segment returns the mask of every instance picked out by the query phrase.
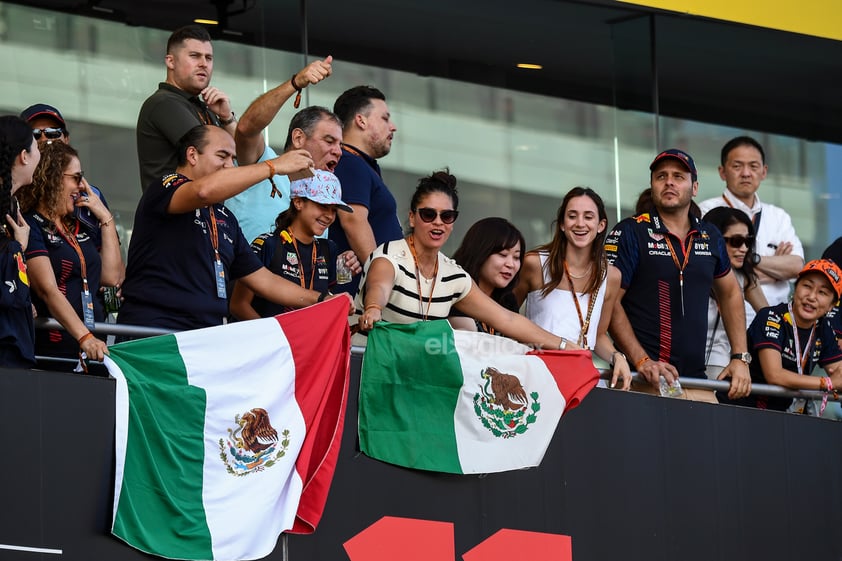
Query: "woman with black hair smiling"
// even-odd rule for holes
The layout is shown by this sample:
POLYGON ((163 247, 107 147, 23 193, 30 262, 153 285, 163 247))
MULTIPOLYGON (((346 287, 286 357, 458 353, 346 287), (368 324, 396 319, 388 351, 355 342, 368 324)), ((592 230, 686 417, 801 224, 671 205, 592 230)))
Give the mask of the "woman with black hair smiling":
POLYGON ((440 250, 449 237, 458 214, 458 197, 455 178, 446 169, 421 179, 411 201, 409 215, 410 233, 406 238, 384 243, 374 251, 365 266, 355 304, 359 328, 365 332, 382 320, 398 323, 405 323, 448 318, 453 308, 522 343, 548 349, 558 349, 562 343, 560 338, 540 328, 522 316, 497 304, 476 286, 469 275, 451 259, 443 255, 440 250))
MULTIPOLYGON (((471 226, 465 235, 460 246, 453 255, 453 259, 469 274, 479 289, 497 303, 510 311, 517 312, 519 308, 517 300, 512 292, 519 279, 521 265, 521 255, 525 248, 525 241, 520 231, 508 220, 498 217, 488 217, 480 220, 471 226)), ((497 334, 495 330, 482 322, 476 321, 457 310, 453 310, 449 319, 453 328, 497 334)))

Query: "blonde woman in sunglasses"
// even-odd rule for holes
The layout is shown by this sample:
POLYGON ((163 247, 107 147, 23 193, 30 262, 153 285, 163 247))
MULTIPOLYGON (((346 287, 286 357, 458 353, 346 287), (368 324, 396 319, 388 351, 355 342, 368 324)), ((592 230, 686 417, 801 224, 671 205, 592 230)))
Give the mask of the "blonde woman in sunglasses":
POLYGON ((84 177, 78 153, 68 144, 57 142, 43 146, 41 160, 34 174, 32 185, 20 191, 21 206, 31 230, 26 255, 35 306, 39 317, 51 316, 60 322, 64 330, 37 330, 35 344, 36 354, 80 360, 80 368, 86 372, 86 359, 101 361, 107 352, 105 342, 92 335, 95 323, 105 320, 104 302, 99 295, 99 286, 114 286, 122 283, 125 272, 113 216, 84 177), (73 213, 78 206, 90 210, 98 223, 92 226, 78 220, 73 213))
MULTIPOLYGON (((727 207, 719 207, 711 210, 704 216, 703 220, 716 226, 723 235, 731 266, 739 283, 743 290, 747 326, 751 324, 756 312, 769 305, 761 288, 755 268, 756 255, 755 250, 755 232, 752 222, 744 212, 738 209, 727 207)), ((721 318, 720 310, 715 299, 711 297, 709 301, 708 316, 708 326, 706 346, 706 376, 711 379, 716 379, 723 369, 730 362, 731 348, 721 318)))
MULTIPOLYGON (((366 263, 355 303, 357 324, 363 332, 368 331, 379 321, 407 323, 448 318, 452 308, 522 343, 548 349, 561 349, 562 339, 542 329, 524 317, 499 305, 481 290, 464 270, 451 259, 441 254, 441 249, 448 239, 458 216, 458 196, 455 177, 444 169, 421 179, 411 200, 409 215, 410 234, 405 238, 384 243, 375 250, 366 263)), ((355 344, 363 342, 356 338, 355 344)))

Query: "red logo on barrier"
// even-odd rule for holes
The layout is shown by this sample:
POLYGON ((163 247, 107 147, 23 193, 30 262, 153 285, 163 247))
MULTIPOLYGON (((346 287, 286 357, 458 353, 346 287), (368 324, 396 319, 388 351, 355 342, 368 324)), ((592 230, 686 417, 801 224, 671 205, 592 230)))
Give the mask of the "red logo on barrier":
MULTIPOLYGON (((392 561, 397 558, 406 561, 455 561, 454 523, 394 517, 384 517, 379 520, 343 544, 350 561, 392 561)), ((511 561, 515 559, 528 559, 532 561, 572 561, 572 542, 570 536, 508 529, 502 529, 462 555, 463 561, 511 561)))

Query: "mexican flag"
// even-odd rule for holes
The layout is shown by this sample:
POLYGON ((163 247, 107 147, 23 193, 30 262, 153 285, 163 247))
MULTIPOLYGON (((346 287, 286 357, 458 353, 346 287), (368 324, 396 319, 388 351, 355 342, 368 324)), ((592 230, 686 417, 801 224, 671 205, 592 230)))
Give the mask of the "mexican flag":
POLYGON ((512 340, 482 333, 453 330, 445 319, 411 324, 377 324, 369 334, 363 362, 359 403, 359 434, 361 451, 373 458, 411 468, 450 473, 488 473, 532 467, 540 464, 563 412, 576 406, 597 383, 599 375, 593 365, 589 351, 534 351, 512 340))
POLYGON ((339 450, 347 395, 350 348, 346 299, 340 297, 308 308, 274 317, 128 342, 110 347, 106 365, 117 381, 116 416, 116 465, 113 534, 139 550, 172 559, 245 560, 262 558, 271 553, 281 532, 312 533, 322 515, 339 450))

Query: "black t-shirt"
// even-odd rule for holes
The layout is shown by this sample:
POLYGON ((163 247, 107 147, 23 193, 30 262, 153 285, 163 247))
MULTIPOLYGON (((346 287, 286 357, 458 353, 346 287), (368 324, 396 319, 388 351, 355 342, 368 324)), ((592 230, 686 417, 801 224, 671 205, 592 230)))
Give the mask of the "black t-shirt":
POLYGON ((147 187, 138 205, 128 256, 127 271, 122 293, 125 299, 118 315, 118 323, 181 330, 193 329, 222 324, 228 313, 229 290, 223 299, 217 293, 214 250, 211 238, 211 211, 215 218, 219 251, 226 280, 230 284, 233 280, 251 274, 262 267, 243 236, 235 216, 220 203, 181 214, 168 214, 167 209, 174 192, 191 179, 179 174, 172 174, 147 187))

